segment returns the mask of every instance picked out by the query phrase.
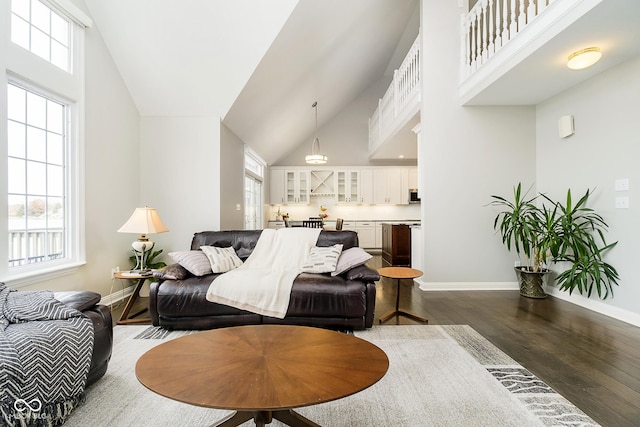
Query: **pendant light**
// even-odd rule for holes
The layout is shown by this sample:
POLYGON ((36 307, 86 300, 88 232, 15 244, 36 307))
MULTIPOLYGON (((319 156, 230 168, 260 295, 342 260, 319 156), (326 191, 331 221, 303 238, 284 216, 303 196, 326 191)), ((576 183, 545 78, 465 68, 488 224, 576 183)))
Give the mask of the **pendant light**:
POLYGON ((319 140, 317 136, 317 101, 312 104, 312 106, 315 110, 315 132, 316 136, 313 141, 312 144, 311 154, 305 156, 305 162, 308 164, 326 164, 328 160, 327 156, 320 154, 320 144, 319 140))

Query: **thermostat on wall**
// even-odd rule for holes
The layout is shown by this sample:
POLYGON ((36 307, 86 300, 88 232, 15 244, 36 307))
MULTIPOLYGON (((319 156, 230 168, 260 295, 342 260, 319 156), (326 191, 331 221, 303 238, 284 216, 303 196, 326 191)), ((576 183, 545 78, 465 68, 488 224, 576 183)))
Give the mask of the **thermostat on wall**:
POLYGON ((575 133, 574 124, 574 119, 572 115, 561 116, 558 123, 559 130, 559 134, 560 138, 565 138, 575 133))

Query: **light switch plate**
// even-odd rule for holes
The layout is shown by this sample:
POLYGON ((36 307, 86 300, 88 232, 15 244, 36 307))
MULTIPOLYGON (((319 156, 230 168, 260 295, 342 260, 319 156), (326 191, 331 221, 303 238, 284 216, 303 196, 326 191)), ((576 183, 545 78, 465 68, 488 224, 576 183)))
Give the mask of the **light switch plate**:
POLYGON ((623 196, 625 197, 616 197, 615 204, 616 209, 628 209, 629 207, 629 197, 623 196))
POLYGON ((615 191, 625 191, 629 190, 629 181, 626 177, 621 179, 616 179, 615 182, 615 191))

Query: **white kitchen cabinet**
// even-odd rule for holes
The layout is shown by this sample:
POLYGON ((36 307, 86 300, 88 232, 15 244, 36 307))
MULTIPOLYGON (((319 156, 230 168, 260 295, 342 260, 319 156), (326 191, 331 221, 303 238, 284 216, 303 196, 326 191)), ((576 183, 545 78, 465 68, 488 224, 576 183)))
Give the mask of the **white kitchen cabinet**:
POLYGON ((360 203, 360 170, 337 170, 335 173, 335 181, 336 199, 337 203, 346 204, 356 204, 360 203))
POLYGON ((408 169, 375 169, 373 172, 374 204, 408 204, 409 200, 408 183, 408 169))
POLYGON ((408 171, 408 188, 411 189, 418 189, 418 172, 417 168, 413 167, 415 168, 409 168, 408 171))
POLYGON ((382 222, 378 221, 376 221, 375 226, 375 248, 382 248, 382 222))
POLYGON ((359 246, 362 248, 367 248, 371 249, 376 247, 376 227, 374 221, 356 221, 356 225, 355 227, 358 234, 359 246))
POLYGON ((271 204, 285 204, 285 171, 282 169, 272 169, 270 172, 270 195, 269 199, 271 204))
POLYGON ((373 169, 361 169, 360 172, 360 204, 374 204, 374 190, 373 169))
POLYGON ((285 204, 309 204, 310 198, 310 189, 309 170, 285 170, 285 204))

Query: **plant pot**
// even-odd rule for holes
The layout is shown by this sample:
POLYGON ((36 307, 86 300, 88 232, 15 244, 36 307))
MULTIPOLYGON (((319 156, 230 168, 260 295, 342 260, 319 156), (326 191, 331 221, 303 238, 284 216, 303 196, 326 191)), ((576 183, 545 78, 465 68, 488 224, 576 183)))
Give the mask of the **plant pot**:
POLYGON ((543 288, 544 280, 544 275, 548 273, 548 268, 537 272, 530 271, 525 267, 514 267, 520 287, 520 295, 530 298, 546 298, 547 296, 543 288))

